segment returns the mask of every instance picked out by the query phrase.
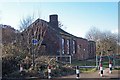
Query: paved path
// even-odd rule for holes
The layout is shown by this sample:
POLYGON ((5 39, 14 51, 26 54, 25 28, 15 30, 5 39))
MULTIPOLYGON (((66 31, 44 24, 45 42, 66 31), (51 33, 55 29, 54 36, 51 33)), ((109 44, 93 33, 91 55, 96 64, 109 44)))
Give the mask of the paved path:
MULTIPOLYGON (((109 68, 106 68, 104 71, 103 77, 100 77, 99 72, 99 70, 95 72, 84 73, 80 73, 80 78, 116 78, 120 77, 119 74, 120 76, 120 70, 113 70, 111 75, 109 72, 109 68)), ((68 76, 64 76, 60 78, 76 78, 76 75, 70 75, 68 76)))

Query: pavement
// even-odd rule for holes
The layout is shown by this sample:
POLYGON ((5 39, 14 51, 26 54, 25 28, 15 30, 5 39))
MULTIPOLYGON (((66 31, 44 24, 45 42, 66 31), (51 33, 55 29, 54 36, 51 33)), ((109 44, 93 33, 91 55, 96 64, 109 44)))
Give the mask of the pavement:
MULTIPOLYGON (((80 73, 80 78, 120 78, 120 70, 112 70, 112 74, 109 73, 109 68, 107 68, 103 70, 103 77, 100 76, 99 71, 98 69, 96 72, 83 73, 80 73)), ((76 78, 76 75, 70 75, 68 76, 64 76, 60 78, 76 78)))
MULTIPOLYGON (((103 77, 100 76, 99 71, 98 69, 96 72, 80 73, 80 77, 81 78, 77 79, 78 80, 80 79, 81 80, 120 80, 120 70, 112 70, 112 74, 109 73, 109 68, 105 68, 103 72, 103 77)), ((76 80, 76 76, 77 75, 67 75, 69 76, 55 77, 49 80, 75 80, 76 80)), ((8 79, 6 78, 1 80, 47 80, 49 79, 42 79, 38 77, 29 77, 27 78, 21 78, 17 79, 19 78, 14 78, 8 79)))

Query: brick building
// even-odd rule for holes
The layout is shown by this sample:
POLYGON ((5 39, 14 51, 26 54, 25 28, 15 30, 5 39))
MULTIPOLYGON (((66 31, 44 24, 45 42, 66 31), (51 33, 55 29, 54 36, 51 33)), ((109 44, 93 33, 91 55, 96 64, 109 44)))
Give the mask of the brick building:
POLYGON ((58 24, 58 15, 50 15, 49 18, 50 21, 49 22, 39 19, 38 19, 33 23, 31 24, 34 25, 35 25, 39 23, 40 22, 45 23, 49 26, 46 27, 48 28, 45 35, 44 39, 42 43, 42 46, 44 46, 44 51, 45 49, 46 53, 49 53, 46 55, 57 56, 71 56, 72 59, 82 60, 86 59, 93 58, 95 57, 96 47, 96 45, 94 41, 89 41, 86 39, 79 37, 77 37, 61 29, 58 24))

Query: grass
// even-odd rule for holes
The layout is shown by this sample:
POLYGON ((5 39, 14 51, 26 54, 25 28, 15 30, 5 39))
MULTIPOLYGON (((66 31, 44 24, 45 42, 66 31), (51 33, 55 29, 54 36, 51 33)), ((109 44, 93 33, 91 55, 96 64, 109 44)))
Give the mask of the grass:
POLYGON ((104 61, 103 63, 103 67, 106 68, 110 67, 109 66, 109 61, 104 61))
POLYGON ((120 68, 114 68, 114 70, 120 70, 120 68))
POLYGON ((95 68, 82 68, 81 67, 80 72, 89 73, 90 72, 94 72, 98 70, 95 68))
MULTIPOLYGON (((71 65, 74 66, 96 66, 96 62, 94 60, 92 61, 87 60, 81 61, 77 60, 73 60, 71 65)), ((94 72, 98 69, 95 68, 80 68, 80 72, 94 72)))
POLYGON ((96 66, 95 61, 88 61, 86 60, 82 61, 74 60, 71 65, 76 66, 95 66, 95 64, 96 66))
MULTIPOLYGON (((96 59, 92 59, 90 60, 85 60, 81 61, 77 60, 73 60, 71 65, 74 66, 96 66, 96 59)), ((102 65, 103 63, 103 68, 108 68, 109 66, 109 61, 108 57, 104 57, 103 60, 102 65)), ((96 68, 81 68, 80 71, 83 72, 91 72, 94 71, 92 72, 96 71, 96 68)), ((116 59, 115 61, 115 65, 116 65, 120 66, 120 59, 116 59)), ((116 70, 120 70, 120 68, 116 68, 116 70)))
MULTIPOLYGON (((106 58, 103 62, 103 66, 104 68, 108 68, 109 66, 109 60, 107 59, 106 58)), ((115 65, 120 66, 120 59, 116 59, 115 61, 115 65)), ((113 62, 113 64, 114 64, 114 63, 113 62)))

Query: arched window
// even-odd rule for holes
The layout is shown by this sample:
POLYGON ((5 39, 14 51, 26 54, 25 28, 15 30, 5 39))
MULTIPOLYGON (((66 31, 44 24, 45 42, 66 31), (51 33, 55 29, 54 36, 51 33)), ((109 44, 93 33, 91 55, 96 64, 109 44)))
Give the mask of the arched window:
POLYGON ((75 54, 75 40, 73 40, 73 54, 75 54))
POLYGON ((69 54, 69 52, 70 42, 71 41, 67 40, 67 54, 69 54))
POLYGON ((62 54, 64 54, 64 38, 62 38, 62 54))

